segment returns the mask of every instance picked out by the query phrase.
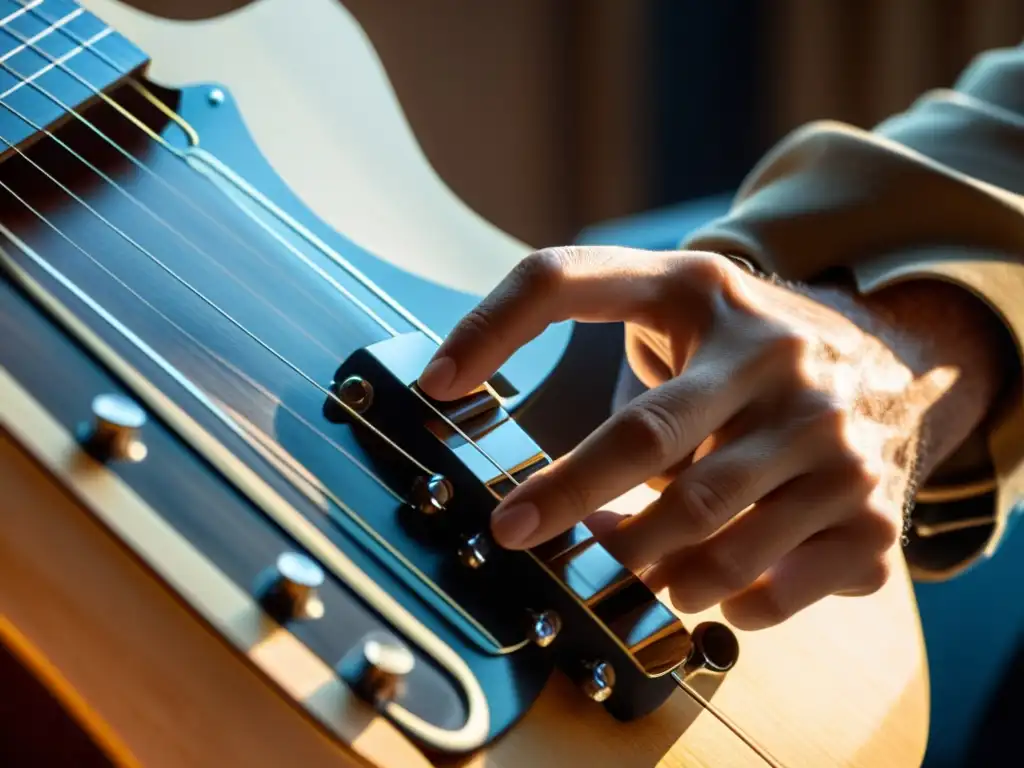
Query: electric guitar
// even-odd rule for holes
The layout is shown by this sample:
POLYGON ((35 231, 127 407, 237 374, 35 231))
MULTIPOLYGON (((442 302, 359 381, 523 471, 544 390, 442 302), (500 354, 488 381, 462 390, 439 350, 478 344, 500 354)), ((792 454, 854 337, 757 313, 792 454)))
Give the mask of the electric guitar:
MULTIPOLYGON (((915 766, 921 762, 928 731, 928 672, 910 581, 898 552, 889 584, 872 597, 828 599, 779 627, 755 633, 733 631, 717 610, 679 616, 611 558, 582 525, 531 552, 504 552, 488 539, 487 517, 503 494, 549 460, 514 417, 543 389, 568 344, 570 326, 554 326, 516 355, 487 386, 455 403, 430 402, 413 383, 440 339, 529 249, 473 214, 436 176, 418 147, 371 45, 349 13, 334 0, 262 0, 210 21, 170 22, 113 0, 0 0, 0 634, 10 679, 31 680, 67 724, 108 764, 123 766, 617 766, 915 766)), ((87 764, 6 696, 0 730, 8 765, 87 764)), ((622 510, 648 502, 651 491, 640 488, 616 502, 622 510)))

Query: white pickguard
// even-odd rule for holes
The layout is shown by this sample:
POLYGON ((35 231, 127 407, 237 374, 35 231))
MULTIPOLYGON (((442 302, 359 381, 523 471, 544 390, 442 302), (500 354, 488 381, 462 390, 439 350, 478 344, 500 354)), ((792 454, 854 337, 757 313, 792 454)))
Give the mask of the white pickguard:
POLYGON ((142 48, 152 59, 150 75, 155 82, 172 87, 211 82, 222 84, 234 98, 257 145, 276 171, 318 216, 358 244, 400 268, 449 287, 478 294, 487 293, 530 249, 479 216, 457 197, 431 167, 410 128, 381 63, 359 23, 335 0, 257 0, 244 8, 216 19, 192 22, 170 21, 138 11, 116 0, 83 0, 83 5, 142 48))

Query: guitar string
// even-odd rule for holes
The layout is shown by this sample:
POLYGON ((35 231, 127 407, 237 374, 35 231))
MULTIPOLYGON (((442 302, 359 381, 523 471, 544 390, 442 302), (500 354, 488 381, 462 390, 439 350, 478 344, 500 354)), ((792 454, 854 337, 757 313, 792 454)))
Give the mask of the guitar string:
MULTIPOLYGON (((679 676, 673 675, 673 677, 679 687, 693 698, 696 703, 718 719, 724 725, 755 751, 761 758, 772 764, 776 764, 774 760, 770 760, 768 756, 762 749, 758 747, 755 741, 743 733, 739 726, 733 723, 721 713, 708 701, 698 694, 679 676)), ((467 435, 442 412, 437 408, 414 387, 409 388, 427 405, 472 446, 487 459, 517 487, 520 483, 509 473, 480 446, 467 435)), ((59 64, 60 68, 80 82, 81 82, 95 94, 116 108, 124 114, 125 110, 101 91, 97 89, 74 72, 59 64)), ((366 283, 367 287, 374 286, 370 289, 390 305, 394 304, 397 312, 400 305, 396 303, 393 299, 367 279, 366 283)), ((420 322, 412 316, 411 323, 418 327, 430 336, 437 340, 436 335, 431 332, 428 328, 422 326, 420 322)), ((41 50, 34 45, 29 46, 38 53, 54 62, 54 58, 46 52, 41 50)), ((156 142, 168 150, 180 155, 168 144, 161 139, 156 142)), ((48 18, 33 7, 30 11, 45 21, 50 22, 48 18)), ((103 56, 114 68, 122 74, 127 74, 124 69, 111 63, 108 57, 103 56)), ((310 378, 297 369, 295 370, 319 389, 323 389, 310 378)), ((345 270, 360 280, 360 273, 353 268, 345 270)), ((400 447, 396 445, 382 434, 382 438, 404 453, 400 447)), ((72 39, 77 40, 77 37, 62 28, 61 32, 68 35, 72 39)), ((102 53, 90 47, 88 50, 96 55, 102 53)), ((256 341, 264 346, 262 342, 252 334, 248 334, 256 341)), ((407 312, 403 307, 399 314, 406 316, 407 312)), ((16 37, 20 37, 9 30, 5 28, 6 31, 16 37)), ((352 411, 352 409, 346 407, 339 399, 338 402, 348 410, 352 411)), ((239 326, 241 331, 249 333, 243 327, 239 326)), ((84 121, 84 117, 78 116, 78 117, 84 121)), ((268 351, 274 352, 268 346, 268 351)), ((24 0, 16 0, 20 3, 24 0)))
MULTIPOLYGON (((361 516, 323 485, 320 489, 328 494, 341 510, 367 534, 485 637, 494 648, 484 648, 488 652, 504 655, 520 648, 528 641, 520 641, 506 647, 426 575, 383 537, 361 516)), ((174 272, 136 242, 120 230, 39 165, 5 137, 0 136, 0 141, 15 152, 134 247, 146 255, 199 298, 308 381, 313 380, 275 351, 174 272)), ((36 211, 28 206, 35 215, 101 269, 198 346, 207 354, 247 380, 250 378, 196 339, 184 329, 157 309, 36 211)), ((163 220, 59 138, 1 100, 0 105, 54 141, 128 198, 132 199, 156 219, 166 224, 163 220)), ((282 407, 337 450, 397 500, 407 505, 412 504, 339 444, 317 429, 287 404, 279 403, 282 407)), ((421 463, 412 459, 422 471, 429 475, 433 473, 421 463)), ((20 77, 24 76, 0 62, 0 66, 20 77)), ((21 203, 28 205, 7 186, 3 185, 21 203)), ((386 440, 385 436, 370 423, 371 429, 386 440)), ((321 391, 339 400, 327 390, 318 387, 321 391)))
MULTIPOLYGON (((450 597, 413 563, 394 547, 341 498, 317 481, 316 486, 323 493, 367 534, 481 634, 493 647, 484 650, 495 655, 505 655, 526 646, 528 640, 505 646, 471 615, 450 597)), ((20 203, 53 232, 90 261, 137 300, 155 313, 191 341, 217 363, 229 369, 255 389, 263 391, 262 386, 228 360, 219 356, 135 290, 50 221, 32 205, 18 194, 0 178, 0 187, 20 203)), ((378 483, 399 502, 410 503, 384 484, 369 470, 345 449, 286 404, 278 402, 281 406, 318 436, 345 456, 378 483)))
MULTIPOLYGON (((323 387, 300 368, 274 349, 179 275, 154 255, 117 227, 96 210, 30 159, 24 158, 39 170, 114 231, 131 245, 149 258, 188 290, 234 325, 246 335, 324 394, 342 406, 348 413, 370 429, 382 439, 429 476, 435 474, 393 440, 388 437, 362 415, 349 406, 331 391, 323 387)), ((413 386, 408 388, 450 427, 515 485, 519 485, 518 480, 509 472, 463 430, 413 386)), ((89 121, 34 82, 27 83, 42 94, 73 114, 99 135, 104 136, 108 142, 126 152, 89 121)), ((59 143, 67 149, 110 185, 116 188, 127 197, 131 195, 65 144, 59 143)), ((116 103, 86 80, 60 64, 62 69, 106 101, 119 107, 116 103)), ((49 53, 38 48, 34 45, 30 45, 37 53, 55 61, 49 53)), ((25 39, 21 35, 5 27, 4 31, 10 34, 17 39, 25 39)), ((146 210, 158 220, 161 219, 138 200, 138 205, 146 210)), ((196 250, 212 261, 210 256, 193 245, 196 250)), ((50 131, 44 131, 49 137, 59 141, 50 131)), ((27 121, 38 130, 45 130, 30 121, 27 121)), ((0 63, 19 77, 24 76, 0 63)), ((160 140, 159 145, 169 147, 164 142, 160 140)), ((182 239, 191 245, 187 238, 182 235, 182 239)), ((117 67, 118 71, 123 72, 123 68, 117 67)), ((69 34, 77 42, 78 38, 69 34)), ((24 156, 16 147, 12 147, 17 151, 24 156)), ((9 146, 10 142, 4 140, 9 146)), ((39 13, 33 9, 33 13, 39 13)))
MULTIPOLYGON (((344 270, 415 327, 440 345, 441 339, 432 330, 348 261, 338 256, 335 260, 344 270)), ((449 427, 515 486, 521 484, 508 470, 454 422, 416 387, 407 388, 449 427)), ((141 122, 134 118, 118 103, 75 72, 61 65, 61 69, 142 128, 141 122)), ((184 155, 160 136, 149 130, 145 132, 159 145, 181 159, 185 159, 184 155)), ((105 55, 101 58, 123 76, 129 73, 105 55)), ((51 20, 47 16, 34 7, 30 12, 48 24, 51 20)), ((486 381, 482 386, 501 404, 501 398, 486 381)), ((35 52, 53 61, 54 56, 34 45, 30 45, 35 52)), ((4 31, 17 39, 24 40, 21 34, 4 27, 4 31)), ((59 31, 75 41, 79 41, 78 37, 62 27, 59 31)), ((89 48, 92 53, 100 54, 95 48, 89 48)), ((333 286, 338 287, 334 281, 329 281, 333 286)), ((398 335, 392 328, 391 335, 398 335)), ((365 311, 365 304, 359 307, 365 311)), ((321 277, 326 276, 319 271, 321 277)))

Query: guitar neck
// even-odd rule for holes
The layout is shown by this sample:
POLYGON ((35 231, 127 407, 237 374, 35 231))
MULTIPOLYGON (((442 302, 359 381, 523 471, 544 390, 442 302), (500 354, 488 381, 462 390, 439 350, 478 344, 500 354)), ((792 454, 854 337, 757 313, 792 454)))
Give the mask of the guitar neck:
POLYGON ((123 36, 78 4, 69 0, 0 0, 0 107, 0 154, 5 154, 46 128, 57 123, 146 64, 148 60, 145 54, 123 36))

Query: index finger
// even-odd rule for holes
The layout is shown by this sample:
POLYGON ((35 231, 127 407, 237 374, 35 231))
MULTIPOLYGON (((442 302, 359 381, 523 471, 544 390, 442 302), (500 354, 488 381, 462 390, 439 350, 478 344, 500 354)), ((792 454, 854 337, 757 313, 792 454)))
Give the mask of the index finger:
POLYGON ((449 400, 471 391, 493 375, 515 351, 539 335, 551 324, 571 319, 592 322, 630 320, 652 295, 652 277, 664 269, 665 255, 619 247, 567 248, 540 250, 521 261, 486 298, 461 320, 440 346, 418 380, 418 385, 429 396, 439 400, 449 400))
POLYGON ((512 491, 493 512, 491 523, 492 533, 498 544, 511 549, 528 549, 561 533, 611 501, 693 453, 706 437, 719 429, 750 401, 758 384, 751 377, 736 376, 730 367, 710 362, 704 364, 697 362, 682 376, 645 393, 611 417, 574 449, 512 491))

